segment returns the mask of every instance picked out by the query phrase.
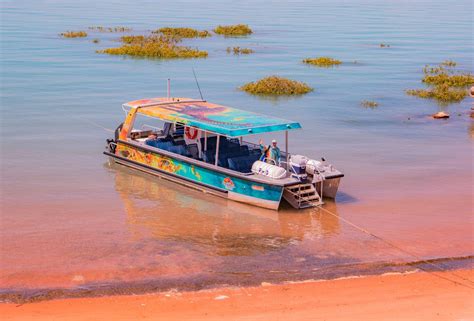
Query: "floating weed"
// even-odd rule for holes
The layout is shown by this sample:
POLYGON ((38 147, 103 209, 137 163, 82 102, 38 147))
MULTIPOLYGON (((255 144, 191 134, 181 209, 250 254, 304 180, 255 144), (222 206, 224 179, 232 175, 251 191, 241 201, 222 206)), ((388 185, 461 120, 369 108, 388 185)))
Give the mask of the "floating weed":
POLYGON ((101 41, 98 39, 93 39, 92 42, 94 43, 98 43, 101 41))
POLYGON ((204 58, 208 56, 208 52, 189 47, 179 46, 173 43, 171 43, 156 41, 158 42, 147 42, 135 44, 124 44, 123 46, 116 48, 110 48, 97 51, 97 53, 101 53, 113 55, 123 55, 153 58, 164 58, 168 59, 177 58, 204 58))
POLYGON ((442 84, 444 85, 435 86, 431 88, 425 89, 414 89, 406 90, 406 93, 409 95, 427 99, 435 99, 441 102, 448 103, 453 103, 462 101, 467 95, 467 91, 464 89, 460 89, 452 88, 448 85, 442 84))
POLYGON ((305 83, 277 76, 270 76, 265 78, 264 78, 257 81, 248 83, 239 88, 239 89, 251 94, 260 95, 300 95, 308 93, 314 90, 305 83))
POLYGON ((210 32, 206 30, 202 30, 202 31, 190 28, 179 27, 179 28, 168 27, 164 27, 154 31, 152 33, 158 34, 159 33, 170 37, 183 38, 201 38, 210 37, 211 33, 210 32))
POLYGON ((151 38, 146 36, 140 35, 129 35, 127 36, 122 36, 120 39, 120 41, 126 44, 138 43, 142 43, 146 41, 146 39, 147 39, 151 38))
POLYGON ((227 26, 220 25, 215 28, 214 31, 217 34, 227 36, 244 36, 252 34, 253 32, 249 26, 247 25, 242 24, 239 24, 235 25, 225 25, 227 26))
POLYGON ((379 106, 378 102, 365 100, 361 102, 361 106, 366 108, 370 108, 373 109, 379 106))
POLYGON ((59 35, 65 38, 72 38, 87 37, 87 32, 83 31, 67 31, 59 35))
POLYGON ((468 94, 466 87, 470 86, 474 84, 474 75, 467 73, 459 73, 453 68, 457 66, 457 63, 451 60, 447 60, 435 66, 426 65, 423 69, 424 76, 421 81, 429 86, 427 89, 414 89, 406 90, 407 94, 421 98, 430 99, 434 99, 443 103, 453 103, 462 101, 468 94))
POLYGON ((157 42, 162 43, 175 44, 181 41, 181 38, 171 37, 164 35, 152 35, 148 36, 142 35, 127 35, 122 37, 121 36, 120 41, 125 44, 136 44, 157 43, 157 42))
POLYGON ((234 55, 247 54, 255 53, 254 52, 254 50, 248 48, 232 47, 227 47, 226 51, 230 54, 232 51, 234 55))
POLYGON ((446 60, 439 65, 441 66, 452 67, 456 67, 457 65, 458 64, 454 61, 450 60, 446 60))
POLYGON ((116 27, 110 27, 96 26, 87 27, 89 28, 87 29, 92 30, 102 32, 128 32, 132 31, 132 29, 127 27, 120 26, 116 27))
POLYGON ((177 45, 181 38, 177 38, 166 35, 152 35, 148 36, 140 35, 130 35, 126 36, 123 36, 119 39, 125 44, 117 48, 112 48, 96 51, 97 53, 101 53, 113 55, 125 55, 141 57, 156 58, 164 58, 168 59, 177 58, 204 58, 208 56, 207 51, 201 51, 196 48, 193 48, 177 45))
POLYGON ((422 82, 431 85, 447 85, 451 87, 466 87, 474 84, 474 75, 470 74, 449 74, 443 72, 435 75, 431 74, 427 74, 423 77, 422 82))
POLYGON ((315 58, 307 58, 303 60, 303 63, 314 65, 320 67, 326 67, 326 68, 342 64, 342 61, 333 58, 327 57, 319 57, 315 58))

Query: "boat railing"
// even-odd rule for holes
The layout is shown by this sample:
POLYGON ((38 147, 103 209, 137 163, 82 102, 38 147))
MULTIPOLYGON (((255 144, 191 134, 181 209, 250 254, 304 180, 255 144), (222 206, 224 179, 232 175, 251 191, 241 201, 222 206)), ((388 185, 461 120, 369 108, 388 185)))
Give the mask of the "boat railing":
POLYGON ((163 129, 158 127, 146 124, 143 124, 140 129, 143 131, 147 129, 157 130, 155 131, 161 133, 163 132, 163 129))
POLYGON ((122 105, 122 109, 125 113, 125 116, 127 116, 129 112, 129 111, 133 108, 125 105, 122 105))

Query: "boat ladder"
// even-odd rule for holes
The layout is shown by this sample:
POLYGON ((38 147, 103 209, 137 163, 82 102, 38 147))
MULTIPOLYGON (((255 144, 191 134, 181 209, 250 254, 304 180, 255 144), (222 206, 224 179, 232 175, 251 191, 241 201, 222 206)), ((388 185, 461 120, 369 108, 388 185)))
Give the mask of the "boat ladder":
POLYGON ((318 206, 323 204, 321 196, 318 193, 316 189, 314 184, 310 183, 300 183, 302 184, 293 185, 285 187, 283 194, 284 199, 288 201, 293 207, 298 209, 311 207, 318 206))

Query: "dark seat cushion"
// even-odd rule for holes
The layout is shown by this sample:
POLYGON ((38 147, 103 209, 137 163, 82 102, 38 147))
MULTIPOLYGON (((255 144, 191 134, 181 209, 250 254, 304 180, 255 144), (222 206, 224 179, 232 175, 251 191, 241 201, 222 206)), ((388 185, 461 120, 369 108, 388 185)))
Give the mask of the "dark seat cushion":
POLYGON ((241 156, 230 158, 228 160, 229 168, 243 173, 247 173, 251 172, 251 168, 253 164, 253 163, 259 158, 253 155, 248 155, 250 156, 241 156))
POLYGON ((188 144, 190 145, 186 145, 186 148, 187 152, 192 158, 197 159, 199 158, 199 152, 198 145, 196 144, 188 144))
POLYGON ((187 156, 187 154, 186 147, 182 145, 176 145, 174 146, 170 146, 169 149, 170 152, 185 156, 187 156))

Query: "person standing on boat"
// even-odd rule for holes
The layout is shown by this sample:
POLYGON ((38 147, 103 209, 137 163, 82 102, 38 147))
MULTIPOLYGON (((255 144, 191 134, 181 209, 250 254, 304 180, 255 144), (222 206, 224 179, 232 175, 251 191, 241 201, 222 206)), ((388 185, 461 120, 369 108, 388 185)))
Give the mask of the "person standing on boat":
POLYGON ((281 155, 279 147, 277 145, 277 140, 273 139, 271 144, 266 147, 263 145, 263 141, 264 140, 260 139, 259 144, 260 144, 260 148, 262 152, 261 160, 267 159, 266 160, 266 162, 272 164, 279 165, 280 161, 280 157, 281 155))

